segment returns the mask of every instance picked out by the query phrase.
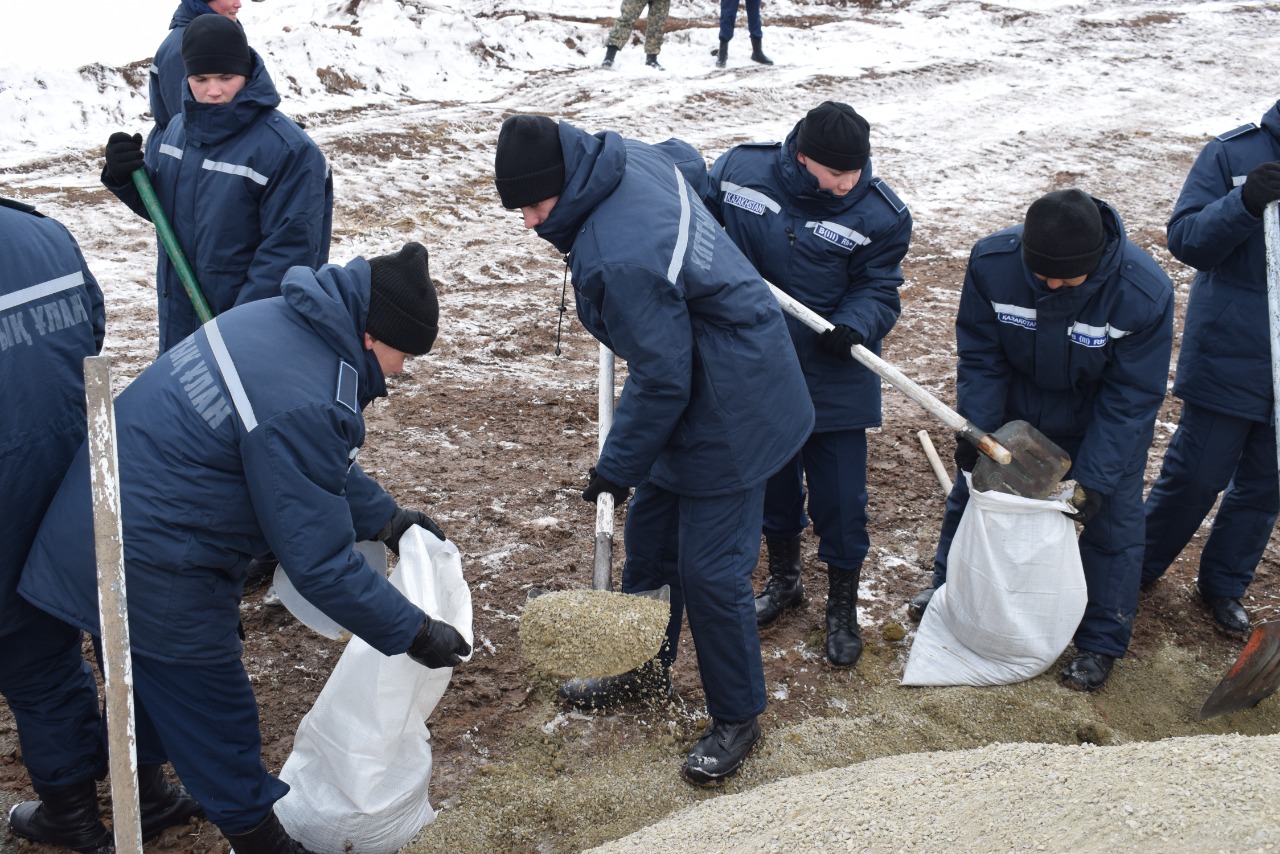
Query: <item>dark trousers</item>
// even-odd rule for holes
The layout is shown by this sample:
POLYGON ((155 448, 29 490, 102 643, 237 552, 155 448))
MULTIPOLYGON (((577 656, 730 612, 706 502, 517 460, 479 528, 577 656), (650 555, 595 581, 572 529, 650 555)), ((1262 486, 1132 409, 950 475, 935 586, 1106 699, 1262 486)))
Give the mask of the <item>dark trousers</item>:
MULTIPOLYGON (((721 0, 721 6, 719 32, 719 41, 730 41, 733 37, 735 22, 739 6, 739 0, 721 0)), ((746 8, 748 31, 750 37, 757 39, 762 38, 762 26, 760 12, 760 0, 743 0, 746 8)))
POLYGON ((667 647, 662 654, 668 663, 675 659, 683 614, 687 612, 710 717, 734 723, 762 713, 767 702, 751 579, 758 557, 764 486, 712 498, 680 495, 645 482, 637 487, 628 507, 625 527, 626 561, 623 576, 622 592, 652 590, 669 583, 672 593, 667 647))
MULTIPOLYGON (((1146 453, 1151 437, 1149 431, 1140 451, 1127 465, 1112 494, 1105 498, 1101 510, 1080 533, 1079 547, 1088 593, 1086 611, 1073 639, 1077 649, 1123 658, 1130 642, 1137 606, 1145 536, 1142 495, 1146 453)), ((969 490, 962 474, 958 471, 952 490, 948 497, 934 565, 934 587, 940 586, 946 580, 948 552, 969 498, 969 490)), ((1049 437, 1074 457, 1078 453, 1080 438, 1049 437)))
POLYGON ((1222 492, 1222 500, 1201 554, 1198 586, 1205 595, 1238 598, 1245 594, 1271 535, 1280 509, 1275 432, 1271 425, 1215 412, 1185 402, 1179 425, 1166 452, 1158 478, 1146 501, 1146 550, 1142 573, 1143 582, 1160 577, 1192 538, 1222 492))
POLYGON ((867 443, 865 430, 812 433, 800 452, 766 483, 763 532, 766 536, 790 538, 799 535, 812 520, 815 534, 819 539, 818 558, 834 568, 852 570, 860 567, 869 549, 866 507, 868 498, 866 484, 867 443))
POLYGON ((240 661, 202 664, 169 664, 135 654, 132 659, 138 734, 138 751, 140 764, 158 764, 167 758, 187 789, 205 810, 209 820, 225 833, 240 833, 254 828, 289 789, 288 785, 268 773, 262 762, 258 709, 249 679, 240 661))
POLYGON ((0 690, 15 718, 24 762, 38 795, 90 779, 101 779, 107 772, 106 740, 94 678, 82 651, 81 631, 23 602, 17 607, 23 613, 21 628, 0 637, 0 690))

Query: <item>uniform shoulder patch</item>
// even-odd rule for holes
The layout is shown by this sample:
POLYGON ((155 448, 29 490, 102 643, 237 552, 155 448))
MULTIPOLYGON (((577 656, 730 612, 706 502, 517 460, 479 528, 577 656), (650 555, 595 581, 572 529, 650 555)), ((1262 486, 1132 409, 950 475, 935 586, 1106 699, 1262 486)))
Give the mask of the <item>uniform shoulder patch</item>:
POLYGON ((34 206, 14 200, 0 197, 0 207, 8 208, 37 216, 42 216, 34 206))
POLYGON ((901 214, 905 211, 907 207, 893 191, 881 179, 877 178, 872 181, 873 186, 879 193, 890 205, 896 213, 901 214))
POLYGON ((765 141, 763 142, 748 142, 740 144, 740 147, 747 148, 779 148, 783 143, 776 141, 765 141))
POLYGON ((1215 138, 1220 141, 1227 141, 1255 130, 1259 130, 1259 126, 1251 122, 1219 135, 1215 138))
POLYGON ((354 413, 359 414, 358 395, 358 373, 354 367, 344 361, 339 361, 336 394, 336 401, 349 409, 354 413))

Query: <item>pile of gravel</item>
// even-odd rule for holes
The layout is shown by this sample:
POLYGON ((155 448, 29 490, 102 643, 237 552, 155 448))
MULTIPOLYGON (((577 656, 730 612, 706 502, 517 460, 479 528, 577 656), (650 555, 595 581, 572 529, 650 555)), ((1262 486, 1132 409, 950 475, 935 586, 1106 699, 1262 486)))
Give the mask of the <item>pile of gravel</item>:
POLYGON ((694 849, 699 852, 918 851, 975 852, 1025 850, 1088 852, 1184 852, 1276 850, 1280 843, 1280 736, 1219 735, 1178 738, 1110 747, 1039 744, 996 744, 966 751, 921 753, 881 758, 845 767, 792 777, 746 791, 707 800, 626 837, 590 850, 607 853, 694 849))
POLYGON ((642 596, 598 590, 549 591, 529 600, 520 619, 519 634, 522 650, 534 668, 548 675, 562 677, 603 677, 624 673, 650 660, 656 655, 665 639, 671 609, 668 602, 642 596))

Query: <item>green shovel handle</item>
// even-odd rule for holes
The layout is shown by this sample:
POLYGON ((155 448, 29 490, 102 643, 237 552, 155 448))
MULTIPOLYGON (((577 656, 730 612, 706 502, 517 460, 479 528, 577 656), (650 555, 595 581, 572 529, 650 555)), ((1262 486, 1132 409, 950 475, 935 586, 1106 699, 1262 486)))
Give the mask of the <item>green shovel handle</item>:
POLYGON ((202 324, 212 319, 213 315, 201 291, 194 274, 181 248, 170 224, 160 204, 153 187, 144 168, 139 168, 133 172, 131 177, 154 224, 161 242, 178 274, 184 288, 189 297, 199 319, 202 324))

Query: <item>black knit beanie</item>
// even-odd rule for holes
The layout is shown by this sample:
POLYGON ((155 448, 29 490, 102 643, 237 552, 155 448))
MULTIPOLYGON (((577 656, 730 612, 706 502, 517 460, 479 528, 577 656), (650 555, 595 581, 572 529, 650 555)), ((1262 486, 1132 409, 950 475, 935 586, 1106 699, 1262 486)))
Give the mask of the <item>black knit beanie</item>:
POLYGON ((870 124, 849 105, 837 102, 826 101, 809 111, 799 125, 797 144, 798 152, 826 167, 838 171, 855 171, 864 167, 870 155, 869 134, 870 124))
POLYGON ((196 17, 186 28, 182 36, 181 51, 186 75, 238 74, 249 77, 253 68, 253 60, 242 26, 237 22, 218 14, 207 14, 196 17))
POLYGON ((437 334, 439 312, 437 294, 428 272, 428 251, 421 243, 413 242, 404 245, 398 253, 369 259, 371 274, 371 295, 365 331, 375 339, 401 352, 416 356, 424 355, 430 351, 437 334))
POLYGON ((514 115, 504 121, 499 134, 495 159, 495 184, 504 208, 511 209, 534 205, 561 194, 565 181, 565 168, 557 123, 548 117, 531 115, 514 115))
POLYGON ((1106 247, 1106 235, 1097 203, 1087 194, 1077 188, 1049 192, 1031 204, 1026 213, 1022 241, 1023 261, 1033 273, 1052 279, 1070 279, 1088 275, 1097 268, 1106 247))

